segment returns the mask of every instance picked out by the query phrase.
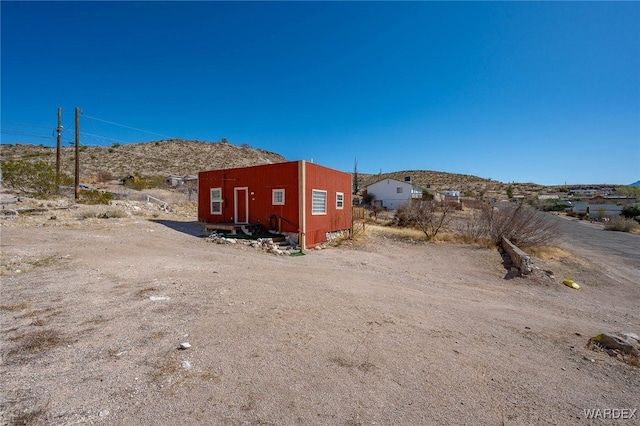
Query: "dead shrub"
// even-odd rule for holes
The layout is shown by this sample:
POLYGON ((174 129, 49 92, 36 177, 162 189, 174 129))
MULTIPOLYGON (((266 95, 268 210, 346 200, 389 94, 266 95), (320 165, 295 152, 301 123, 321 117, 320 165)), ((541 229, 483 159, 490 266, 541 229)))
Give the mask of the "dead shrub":
POLYGON ((96 180, 99 182, 107 182, 113 180, 114 178, 113 174, 110 171, 106 170, 99 170, 96 174, 96 180))
POLYGON ((438 202, 431 200, 417 200, 409 203, 398 209, 394 220, 395 224, 401 227, 409 227, 417 229, 424 233, 428 240, 433 240, 439 232, 447 226, 451 220, 451 214, 455 208, 451 203, 443 202, 438 202))
POLYGON ((537 247, 552 246, 557 234, 557 224, 553 218, 547 214, 540 212, 529 206, 522 204, 498 207, 485 203, 480 209, 474 210, 468 219, 458 226, 458 231, 469 238, 478 241, 486 238, 496 245, 500 244, 502 237, 506 237, 513 243, 522 247, 537 247))
POLYGON ((23 310, 30 308, 30 304, 26 302, 16 304, 12 305, 0 305, 0 310, 12 311, 23 310))
POLYGON ((18 360, 45 352, 50 349, 60 345, 66 342, 65 338, 59 331, 48 329, 29 332, 9 339, 9 340, 17 344, 7 352, 7 356, 10 360, 14 358, 18 360))
POLYGON ((42 425, 46 424, 46 410, 42 408, 32 408, 25 412, 14 415, 8 419, 9 421, 8 425, 14 426, 23 425, 42 425))
POLYGON ((640 224, 634 220, 629 218, 619 217, 611 217, 609 221, 605 223, 604 229, 607 230, 625 232, 634 232, 640 231, 640 224))

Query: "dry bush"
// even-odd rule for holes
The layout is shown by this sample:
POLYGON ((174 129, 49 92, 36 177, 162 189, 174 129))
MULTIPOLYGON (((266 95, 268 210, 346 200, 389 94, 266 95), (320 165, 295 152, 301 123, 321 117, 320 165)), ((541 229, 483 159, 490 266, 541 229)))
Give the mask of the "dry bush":
POLYGON ((421 240, 425 240, 426 236, 420 231, 416 229, 410 228, 402 228, 386 226, 378 224, 366 224, 366 232, 375 234, 382 235, 392 238, 399 239, 408 239, 420 241, 421 240))
POLYGON ((108 182, 114 179, 113 173, 107 170, 99 170, 96 174, 96 181, 99 182, 108 182))
POLYGON ((521 204, 515 206, 511 205, 507 207, 486 209, 487 219, 489 224, 490 236, 494 242, 499 243, 502 237, 506 237, 513 243, 520 246, 534 247, 539 246, 548 246, 555 241, 557 233, 557 223, 551 216, 540 212, 531 207, 521 204))
POLYGON ((31 408, 26 411, 16 414, 9 418, 7 425, 11 426, 26 425, 43 425, 47 424, 46 419, 46 410, 42 408, 31 408))
POLYGON ((26 302, 22 302, 22 303, 11 305, 0 305, 0 310, 12 311, 23 310, 30 308, 30 304, 26 302))
POLYGON ((100 218, 106 219, 113 218, 121 218, 126 217, 126 214, 124 210, 120 209, 109 209, 105 211, 98 214, 97 217, 100 218))
POLYGON ((557 223, 549 214, 542 213, 529 206, 523 204, 495 207, 489 204, 484 204, 481 209, 474 210, 468 219, 458 224, 458 231, 472 241, 490 240, 495 246, 500 244, 502 237, 506 237, 513 243, 522 247, 550 247, 555 240, 557 233, 557 223))
POLYGON ((428 240, 434 239, 440 231, 444 229, 451 221, 452 216, 451 213, 456 209, 451 203, 443 202, 436 202, 432 200, 420 200, 411 202, 398 209, 395 219, 396 224, 401 227, 411 227, 422 231, 428 240))
POLYGON ((535 247, 519 247, 524 251, 531 256, 543 260, 553 260, 572 259, 573 255, 568 251, 558 247, 548 246, 537 246, 535 247))
POLYGON ((17 344, 7 352, 7 358, 10 359, 21 360, 30 356, 38 354, 65 343, 66 341, 65 337, 58 331, 49 329, 44 329, 23 334, 9 339, 11 341, 17 344))
POLYGON ((625 232, 636 232, 640 231, 640 225, 635 220, 627 218, 621 217, 613 217, 605 224, 604 229, 607 230, 625 232))
POLYGON ((108 205, 113 199, 113 195, 111 192, 95 190, 80 190, 81 198, 78 203, 95 205, 96 204, 104 204, 108 205))

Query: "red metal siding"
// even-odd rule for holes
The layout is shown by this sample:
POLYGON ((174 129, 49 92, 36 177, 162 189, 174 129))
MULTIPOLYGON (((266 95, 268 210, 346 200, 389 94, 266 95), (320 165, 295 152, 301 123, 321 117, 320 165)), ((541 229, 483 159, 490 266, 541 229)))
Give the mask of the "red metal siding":
MULTIPOLYGON (((248 220, 251 224, 260 223, 270 229, 269 219, 274 215, 278 218, 282 218, 282 232, 300 232, 300 194, 299 167, 304 167, 305 186, 304 191, 305 205, 304 210, 306 247, 312 247, 326 241, 326 232, 350 229, 351 223, 351 174, 306 162, 288 162, 275 164, 233 169, 199 172, 198 209, 198 220, 207 223, 233 223, 235 218, 234 188, 248 188, 248 220), (327 191, 326 215, 312 215, 312 193, 313 189, 327 191), (211 188, 222 188, 222 214, 216 215, 210 213, 211 203, 210 192, 211 188), (272 189, 285 189, 285 205, 272 205, 272 189), (336 209, 336 192, 343 192, 343 209, 336 209)), ((243 206, 243 200, 239 200, 239 207, 243 206)))
POLYGON ((287 162, 274 164, 232 169, 199 172, 198 209, 198 220, 207 223, 234 223, 234 188, 248 188, 248 221, 253 224, 260 223, 269 229, 269 219, 273 214, 288 221, 282 221, 282 232, 298 232, 298 162, 287 162), (214 215, 210 213, 210 188, 222 187, 222 215, 214 215), (285 205, 276 205, 272 204, 272 189, 285 189, 285 205))
POLYGON ((306 224, 306 247, 312 247, 326 241, 326 233, 329 232, 350 229, 351 225, 351 192, 352 178, 350 174, 311 163, 305 162, 305 190, 306 206, 305 210, 306 224), (312 215, 312 193, 313 189, 327 191, 326 215, 312 215), (344 196, 343 203, 343 209, 336 209, 336 192, 342 192, 344 196))

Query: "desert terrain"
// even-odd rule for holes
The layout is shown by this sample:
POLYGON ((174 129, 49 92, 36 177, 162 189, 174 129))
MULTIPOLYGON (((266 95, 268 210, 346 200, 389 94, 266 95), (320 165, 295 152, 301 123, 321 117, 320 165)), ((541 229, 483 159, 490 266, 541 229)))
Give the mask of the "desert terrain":
MULTIPOLYGON (((533 260, 545 272, 524 278, 511 276, 497 250, 450 243, 428 243, 395 237, 372 227, 355 240, 297 257, 275 256, 241 244, 218 245, 207 241, 188 207, 166 213, 147 203, 131 201, 118 207, 66 205, 53 202, 40 204, 44 210, 1 220, 0 326, 2 330, 0 417, 1 424, 142 424, 336 424, 340 425, 421 424, 600 424, 601 420, 586 420, 584 409, 640 409, 640 368, 586 347, 589 337, 602 332, 639 331, 640 269, 582 250, 568 257, 533 260), (560 284, 567 269, 582 288, 576 291, 560 284)), ((626 424, 637 424, 638 414, 626 424)))

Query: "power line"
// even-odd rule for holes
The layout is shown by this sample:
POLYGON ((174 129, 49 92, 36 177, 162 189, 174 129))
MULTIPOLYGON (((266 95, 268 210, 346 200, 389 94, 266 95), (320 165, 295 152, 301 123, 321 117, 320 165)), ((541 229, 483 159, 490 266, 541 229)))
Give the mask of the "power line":
POLYGON ((25 123, 12 122, 10 121, 3 120, 1 121, 3 128, 5 125, 16 126, 23 126, 41 128, 46 129, 50 129, 55 127, 37 125, 25 123))
POLYGON ((90 119, 99 121, 118 126, 130 129, 147 133, 166 138, 172 139, 174 137, 170 136, 161 134, 129 126, 109 121, 89 116, 83 114, 83 117, 90 119))
POLYGON ((55 137, 53 136, 47 136, 31 133, 29 133, 17 130, 11 129, 4 129, 4 128, 0 130, 2 133, 11 134, 17 135, 34 137, 46 139, 52 139, 55 137))
POLYGON ((118 143, 123 143, 125 144, 129 142, 127 142, 115 139, 102 135, 98 135, 86 132, 82 132, 81 130, 80 134, 83 135, 105 140, 118 143))

